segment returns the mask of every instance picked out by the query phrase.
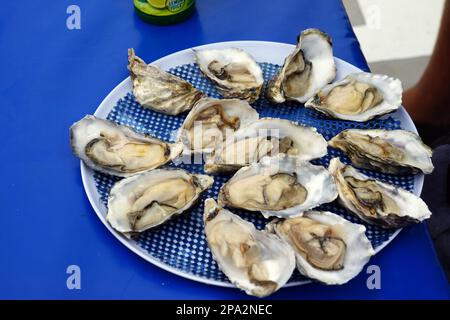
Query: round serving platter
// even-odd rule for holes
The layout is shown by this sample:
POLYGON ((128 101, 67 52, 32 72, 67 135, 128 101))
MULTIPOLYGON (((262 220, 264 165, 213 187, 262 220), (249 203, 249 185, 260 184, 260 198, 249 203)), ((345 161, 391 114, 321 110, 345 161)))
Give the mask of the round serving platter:
MULTIPOLYGON (((180 276, 197 281, 218 286, 232 287, 226 276, 222 273, 213 259, 205 240, 202 218, 203 210, 203 200, 209 197, 215 198, 220 187, 231 175, 214 175, 215 183, 203 196, 199 204, 191 211, 169 221, 160 227, 146 231, 135 238, 129 239, 112 229, 106 220, 108 194, 111 187, 119 178, 96 172, 81 163, 81 174, 87 196, 98 217, 109 231, 123 244, 133 252, 154 265, 180 276)), ((152 62, 161 68, 188 81, 211 97, 220 97, 214 87, 201 73, 194 61, 194 53, 192 49, 204 49, 238 47, 250 53, 261 66, 266 83, 283 63, 285 57, 294 49, 293 45, 273 42, 253 41, 232 41, 205 45, 177 52, 152 62)), ((114 121, 167 141, 173 141, 177 129, 181 126, 186 114, 176 116, 166 115, 142 108, 135 100, 132 94, 132 83, 129 77, 112 90, 95 111, 96 116, 114 121)), ((418 133, 411 119, 403 107, 394 113, 363 123, 330 119, 314 110, 308 109, 297 103, 284 103, 280 105, 274 105, 267 101, 262 93, 260 99, 252 104, 262 117, 284 118, 314 127, 328 140, 341 131, 347 128, 373 128, 396 129, 400 128, 418 133)), ((378 227, 366 224, 334 202, 319 207, 339 214, 353 222, 364 224, 367 229, 366 233, 377 253, 397 236, 400 230, 385 230, 378 227)), ((420 196, 423 183, 423 175, 409 176, 396 176, 361 170, 368 175, 402 187, 420 196)), ((336 81, 350 73, 362 70, 338 58, 335 58, 337 70, 336 81)), ((260 214, 234 210, 232 211, 252 222, 261 230, 267 221, 260 214)), ((312 162, 326 166, 332 157, 338 156, 345 162, 349 163, 347 158, 340 152, 331 148, 325 157, 312 162)), ((311 282, 296 271, 285 286, 294 286, 311 282)), ((198 164, 182 164, 169 164, 192 172, 203 173, 203 166, 198 164)))

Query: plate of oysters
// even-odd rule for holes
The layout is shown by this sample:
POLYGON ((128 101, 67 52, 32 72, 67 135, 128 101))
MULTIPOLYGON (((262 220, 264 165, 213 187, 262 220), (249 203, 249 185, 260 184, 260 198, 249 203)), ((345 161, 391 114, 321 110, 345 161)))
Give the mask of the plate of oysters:
POLYGON ((253 296, 265 298, 284 287, 300 285, 313 281, 329 285, 341 285, 356 277, 373 256, 397 236, 400 230, 428 219, 432 214, 420 197, 424 174, 432 173, 431 149, 422 142, 410 118, 402 106, 402 86, 400 80, 389 76, 365 72, 333 55, 332 39, 319 29, 306 29, 299 35, 296 45, 256 41, 241 41, 210 44, 177 52, 148 64, 130 48, 128 52, 128 68, 130 76, 112 90, 95 112, 74 123, 70 129, 70 142, 74 154, 81 159, 81 175, 88 198, 100 220, 130 250, 157 266, 180 276, 208 284, 238 288, 253 296))

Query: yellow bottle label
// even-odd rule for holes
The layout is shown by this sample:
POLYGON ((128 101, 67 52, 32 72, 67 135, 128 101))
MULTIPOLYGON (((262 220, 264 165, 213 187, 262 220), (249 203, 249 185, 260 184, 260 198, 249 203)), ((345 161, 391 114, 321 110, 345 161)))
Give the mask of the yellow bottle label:
POLYGON ((180 13, 181 12, 188 9, 193 5, 195 0, 134 0, 134 4, 136 8, 142 12, 150 15, 163 16, 167 16, 180 13))
POLYGON ((153 7, 159 9, 164 9, 166 6, 166 0, 147 0, 148 3, 153 7))

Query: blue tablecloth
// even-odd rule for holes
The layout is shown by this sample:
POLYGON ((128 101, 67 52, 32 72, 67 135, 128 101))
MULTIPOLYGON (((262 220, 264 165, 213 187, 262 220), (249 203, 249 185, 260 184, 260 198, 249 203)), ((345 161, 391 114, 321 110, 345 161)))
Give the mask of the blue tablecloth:
MULTIPOLYGON (((144 23, 134 14, 131 0, 26 1, 3 1, 0 13, 0 87, 1 141, 0 156, 2 160, 0 192, 0 237, 2 245, 0 252, 0 298, 83 298, 184 299, 247 298, 239 290, 214 287, 188 280, 159 269, 135 255, 115 239, 97 218, 86 197, 81 180, 78 160, 70 153, 68 129, 73 122, 94 111, 105 96, 126 76, 126 49, 133 46, 139 54, 150 61, 185 48, 215 42, 234 40, 263 40, 293 43, 300 30, 310 27, 317 27, 329 33, 333 39, 335 55, 367 71, 367 65, 340 1, 197 0, 197 13, 187 21, 174 26, 160 27, 144 23), (66 9, 71 3, 81 7, 81 30, 67 30, 66 25, 66 9), (81 267, 81 290, 68 290, 66 286, 66 267, 73 264, 81 267)), ((399 237, 369 262, 381 267, 381 290, 370 290, 366 287, 367 273, 363 272, 347 285, 328 287, 316 284, 279 290, 272 298, 319 299, 356 298, 382 299, 401 298, 449 298, 449 288, 437 260, 425 224, 405 229, 399 237)))

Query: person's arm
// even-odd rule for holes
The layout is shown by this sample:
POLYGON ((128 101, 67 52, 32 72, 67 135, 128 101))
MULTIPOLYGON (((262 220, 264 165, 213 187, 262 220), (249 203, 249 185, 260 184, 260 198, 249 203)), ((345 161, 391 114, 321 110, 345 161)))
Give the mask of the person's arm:
POLYGON ((450 127, 450 1, 446 1, 436 44, 428 65, 419 82, 412 88, 404 93, 403 104, 413 119, 418 123, 431 125, 439 127, 450 127))

